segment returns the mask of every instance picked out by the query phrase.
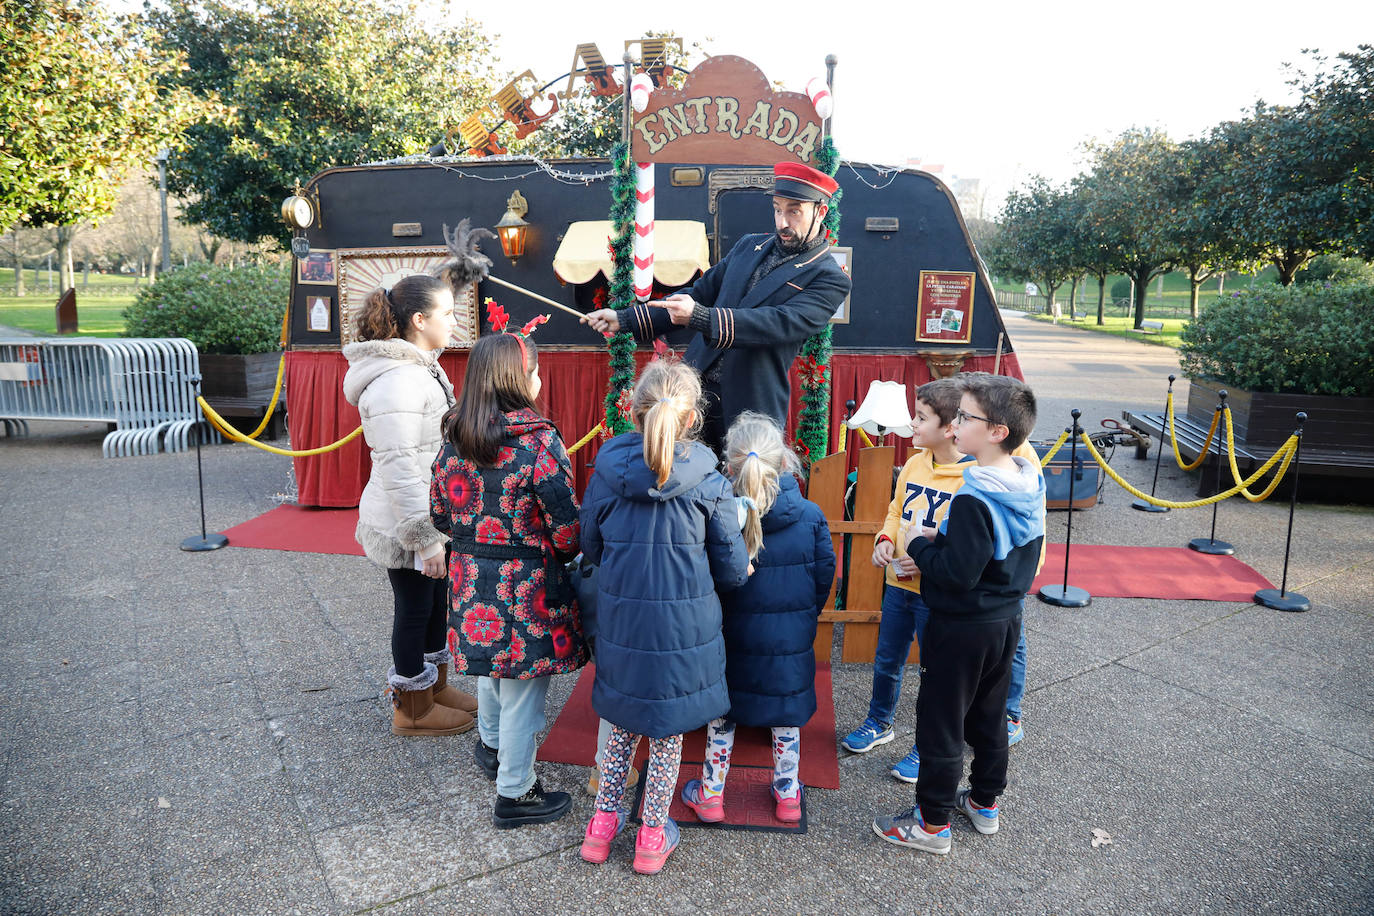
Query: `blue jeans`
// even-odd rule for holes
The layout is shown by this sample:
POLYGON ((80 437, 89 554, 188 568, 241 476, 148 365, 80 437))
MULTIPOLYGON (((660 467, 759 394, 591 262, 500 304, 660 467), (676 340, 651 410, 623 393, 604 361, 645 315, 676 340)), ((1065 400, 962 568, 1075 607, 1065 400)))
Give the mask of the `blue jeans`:
POLYGON ((1018 642, 1013 659, 1006 706, 1008 717, 1020 721, 1022 716, 1021 705, 1025 690, 1027 650, 1024 617, 1024 600, 1022 606, 1022 623, 1018 642))
POLYGON ((874 665, 872 692, 868 716, 885 727, 891 726, 902 684, 905 664, 914 638, 921 643, 930 612, 919 593, 885 584, 874 665))
POLYGON ((497 792, 503 797, 516 799, 528 792, 536 780, 534 773, 537 733, 545 727, 545 702, 551 677, 546 676, 529 679, 503 679, 483 677, 477 679, 478 719, 479 734, 484 744, 498 750, 497 792))

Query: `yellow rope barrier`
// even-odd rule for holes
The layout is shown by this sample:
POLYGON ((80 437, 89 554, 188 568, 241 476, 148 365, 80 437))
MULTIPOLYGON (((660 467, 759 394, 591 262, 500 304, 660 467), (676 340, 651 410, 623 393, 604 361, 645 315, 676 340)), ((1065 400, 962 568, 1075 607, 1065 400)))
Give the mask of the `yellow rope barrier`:
POLYGON ((1218 429, 1220 411, 1215 411, 1214 416, 1205 441, 1201 447, 1197 459, 1191 463, 1186 464, 1179 450, 1176 432, 1173 394, 1171 390, 1166 397, 1166 408, 1168 429, 1176 461, 1182 470, 1194 470, 1202 464, 1218 429))
POLYGON ((253 446, 268 452, 293 457, 306 457, 325 453, 339 448, 356 438, 362 433, 361 425, 342 439, 328 445, 312 449, 298 450, 283 449, 257 442, 230 426, 202 397, 198 397, 197 402, 207 419, 224 435, 232 440, 253 446))
POLYGON ((1087 449, 1099 466, 1119 485, 1138 498, 1151 504, 1171 508, 1192 508, 1219 502, 1237 494, 1260 479, 1278 462, 1283 461, 1274 482, 1266 492, 1266 496, 1285 473, 1297 446, 1298 436, 1292 436, 1250 477, 1229 490, 1202 499, 1178 502, 1158 499, 1147 494, 1128 483, 1104 460, 1093 444, 1089 435, 1083 431, 1081 437, 1087 449))
POLYGON ((873 441, 862 427, 856 429, 865 446, 870 448, 874 446, 873 441))
POLYGON ((597 435, 604 429, 604 420, 595 426, 585 435, 573 445, 566 449, 568 455, 572 455, 590 442, 597 435))
POLYGON ((1069 434, 1067 431, 1061 434, 1059 438, 1040 461, 1041 467, 1046 467, 1069 438, 1069 434))
POLYGON ((1239 493, 1250 502, 1260 502, 1268 498, 1277 487, 1287 469, 1291 456, 1286 456, 1278 472, 1267 488, 1258 495, 1251 494, 1241 480, 1235 453, 1233 423, 1230 409, 1228 405, 1225 409, 1225 421, 1229 462, 1233 478, 1240 487, 1239 493))

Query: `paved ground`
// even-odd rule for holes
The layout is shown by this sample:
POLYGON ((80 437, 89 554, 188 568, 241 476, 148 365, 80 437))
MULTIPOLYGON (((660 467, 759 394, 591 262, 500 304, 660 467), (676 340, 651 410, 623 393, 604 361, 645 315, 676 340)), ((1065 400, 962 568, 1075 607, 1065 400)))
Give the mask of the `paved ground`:
MULTIPOLYGON (((688 831, 663 876, 645 879, 629 870, 633 838, 621 838, 606 866, 587 866, 576 853, 592 802, 579 795, 573 815, 553 825, 502 833, 489 825, 493 791, 470 760, 474 734, 448 739, 394 739, 380 692, 388 660, 389 593, 383 577, 360 558, 229 549, 205 556, 181 553, 175 545, 198 530, 194 458, 185 454, 102 460, 96 428, 37 424, 30 439, 1 439, 0 683, 9 699, 0 712, 0 911, 30 913, 526 913, 583 912, 1354 913, 1374 910, 1374 679, 1374 515, 1367 509, 1304 505, 1299 512, 1290 585, 1314 601, 1310 614, 1288 615, 1244 604, 1098 599, 1087 610, 1056 610, 1031 599, 1027 609, 1030 656, 1025 743, 1014 749, 1001 833, 988 839, 957 823, 954 852, 944 859, 885 845, 869 831, 871 816, 909 805, 913 793, 885 772, 911 745, 914 683, 904 692, 898 742, 841 763, 842 789, 811 792, 806 836, 688 831), (1111 834, 1111 846, 1091 848, 1094 827, 1111 834)), ((1042 398, 1041 436, 1053 437, 1078 405, 1089 422, 1162 402, 1170 350, 1007 317, 1021 364, 1042 398)), ((265 512, 290 485, 287 460, 227 444, 206 450, 209 524, 219 530, 265 512)), ((1102 544, 1180 545, 1207 530, 1206 510, 1146 516, 1111 488, 1100 506, 1075 516, 1075 539, 1102 544)), ((1219 530, 1249 563, 1276 580, 1280 573, 1286 505, 1223 504, 1219 530)), ((841 729, 861 720, 869 689, 865 665, 836 665, 835 700, 841 729)), ((575 791, 587 778, 580 768, 540 765, 546 785, 575 791)), ((1121 451, 1114 464, 1139 484, 1153 466, 1121 451)), ((1161 482, 1163 494, 1188 499, 1193 481, 1175 470, 1161 482)), ((549 703, 552 718, 573 684, 559 678, 549 703)))

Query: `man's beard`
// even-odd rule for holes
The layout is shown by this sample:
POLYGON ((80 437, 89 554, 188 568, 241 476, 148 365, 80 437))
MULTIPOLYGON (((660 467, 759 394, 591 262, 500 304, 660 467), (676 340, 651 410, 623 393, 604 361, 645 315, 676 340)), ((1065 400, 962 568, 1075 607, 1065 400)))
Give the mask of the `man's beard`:
POLYGON ((778 247, 783 251, 789 253, 796 253, 804 250, 808 243, 799 236, 790 232, 785 237, 782 231, 775 234, 778 247))

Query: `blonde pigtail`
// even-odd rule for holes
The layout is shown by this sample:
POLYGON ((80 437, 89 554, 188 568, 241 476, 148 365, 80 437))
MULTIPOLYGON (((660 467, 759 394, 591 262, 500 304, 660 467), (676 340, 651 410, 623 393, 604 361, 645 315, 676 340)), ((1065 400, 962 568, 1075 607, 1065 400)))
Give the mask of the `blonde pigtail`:
POLYGON ((701 392, 700 378, 694 369, 674 358, 661 358, 653 361, 642 372, 633 391, 631 410, 632 420, 643 435, 643 452, 645 463, 656 474, 657 486, 662 487, 670 477, 678 444, 694 435, 699 425, 701 392))
POLYGON ((801 467, 795 454, 786 444, 781 429, 770 417, 754 412, 741 413, 726 434, 725 450, 737 495, 748 499, 753 505, 747 507, 743 536, 752 561, 763 547, 761 519, 772 507, 780 491, 780 477, 782 473, 796 473, 801 467))

